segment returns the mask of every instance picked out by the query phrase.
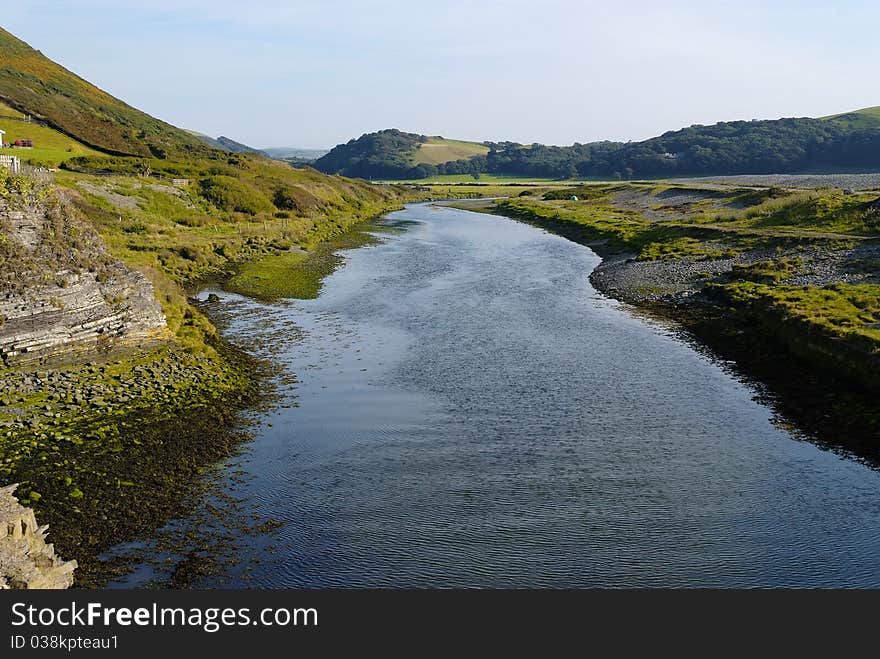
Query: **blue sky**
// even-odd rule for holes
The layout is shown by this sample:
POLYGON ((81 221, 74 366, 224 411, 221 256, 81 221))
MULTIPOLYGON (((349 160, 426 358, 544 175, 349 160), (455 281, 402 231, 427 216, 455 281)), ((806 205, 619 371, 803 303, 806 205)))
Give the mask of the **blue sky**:
POLYGON ((328 147, 366 132, 389 127, 447 137, 567 144, 602 139, 641 139, 683 126, 724 120, 824 115, 880 103, 876 80, 880 54, 880 2, 847 0, 836 2, 670 0, 625 2, 488 0, 476 1, 203 0, 30 0, 0 9, 0 25, 71 70, 131 104, 176 125, 236 139, 255 146, 328 147))

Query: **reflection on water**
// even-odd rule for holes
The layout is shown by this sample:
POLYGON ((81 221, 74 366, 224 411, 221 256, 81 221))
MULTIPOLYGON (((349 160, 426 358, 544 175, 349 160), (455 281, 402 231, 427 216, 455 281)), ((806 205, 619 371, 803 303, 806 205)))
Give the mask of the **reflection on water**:
POLYGON ((753 391, 662 327, 638 318, 592 289, 587 276, 599 260, 590 250, 534 228, 501 218, 417 204, 388 217, 388 222, 409 225, 380 244, 348 253, 348 264, 328 279, 320 299, 265 305, 223 294, 218 313, 230 319, 226 334, 274 358, 299 379, 296 385, 282 384, 298 403, 271 411, 237 467, 249 476, 238 490, 256 513, 282 522, 271 534, 243 538, 241 558, 273 548, 245 572, 232 566, 222 580, 206 579, 203 584, 254 587, 409 586, 544 587, 623 586, 875 586, 880 584, 880 475, 858 463, 798 441, 771 423, 772 411, 753 400, 753 391))

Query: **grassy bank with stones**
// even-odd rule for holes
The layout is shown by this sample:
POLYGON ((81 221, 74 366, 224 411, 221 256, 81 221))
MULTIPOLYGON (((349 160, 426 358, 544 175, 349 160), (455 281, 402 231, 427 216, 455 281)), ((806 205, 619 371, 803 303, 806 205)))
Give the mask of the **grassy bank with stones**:
POLYGON ((848 194, 835 190, 789 190, 774 188, 698 187, 654 183, 585 186, 547 193, 540 198, 510 199, 495 201, 490 211, 539 226, 591 247, 606 260, 590 275, 596 289, 679 322, 692 336, 755 380, 761 392, 781 413, 820 441, 832 447, 840 446, 880 463, 880 413, 875 402, 880 386, 880 216, 875 195, 848 194))
POLYGON ((240 411, 267 402, 263 374, 272 369, 223 341, 213 323, 188 294, 202 279, 229 280, 250 263, 279 258, 268 294, 251 284, 246 293, 264 299, 292 295, 314 296, 336 261, 332 250, 355 244, 348 237, 352 228, 409 200, 407 191, 342 180, 330 185, 327 178, 260 161, 249 164, 255 185, 266 183, 259 176, 276 176, 268 184, 286 192, 277 201, 291 208, 252 214, 224 208, 205 197, 203 186, 178 189, 149 177, 125 173, 103 176, 81 173, 60 173, 56 179, 63 211, 73 213, 95 227, 111 255, 147 275, 166 316, 173 339, 161 347, 150 350, 77 355, 75 363, 33 363, 0 367, 0 483, 21 483, 17 493, 25 505, 33 507, 40 523, 50 525, 50 537, 63 557, 78 560, 77 585, 100 586, 116 569, 98 559, 102 552, 122 541, 146 537, 181 513, 201 486, 200 474, 247 438, 236 422, 240 411), (312 196, 301 200, 307 185, 312 196), (299 263, 289 257, 304 254, 299 263))

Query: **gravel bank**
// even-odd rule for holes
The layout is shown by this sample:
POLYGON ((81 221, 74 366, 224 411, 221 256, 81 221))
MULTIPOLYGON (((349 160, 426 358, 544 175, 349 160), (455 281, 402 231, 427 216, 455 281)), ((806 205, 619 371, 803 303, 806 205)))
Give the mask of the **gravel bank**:
POLYGON ((783 174, 761 175, 742 175, 707 177, 673 179, 672 182, 677 183, 698 185, 709 183, 732 185, 771 187, 804 188, 834 187, 841 189, 864 190, 880 190, 880 173, 862 173, 858 174, 783 174))

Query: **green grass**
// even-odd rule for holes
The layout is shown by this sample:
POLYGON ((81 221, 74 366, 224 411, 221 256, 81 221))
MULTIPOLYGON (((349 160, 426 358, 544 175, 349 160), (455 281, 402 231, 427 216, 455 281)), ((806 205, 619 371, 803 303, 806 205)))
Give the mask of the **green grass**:
POLYGON ((733 278, 760 284, 778 284, 792 276, 802 263, 801 259, 797 258, 782 257, 774 260, 763 260, 745 265, 734 265, 731 274, 733 278))
POLYGON ((741 304, 758 303, 771 307, 788 318, 801 321, 823 333, 840 338, 876 353, 880 353, 880 284, 861 284, 855 285, 839 283, 824 287, 782 286, 751 282, 738 282, 721 286, 731 301, 741 304))
POLYGON ((368 225, 361 225, 318 245, 313 251, 290 251, 270 255, 257 260, 241 264, 237 269, 236 274, 224 283, 225 289, 268 302, 283 298, 313 299, 318 297, 325 277, 332 273, 343 260, 335 252, 373 243, 376 239, 365 231, 368 225))
POLYGON ((241 265, 236 274, 226 284, 226 289, 251 297, 267 301, 288 297, 307 299, 316 298, 321 286, 315 278, 307 275, 307 269, 303 266, 310 255, 305 252, 287 252, 266 257, 241 265))
POLYGON ((743 209, 718 213, 710 210, 694 219, 698 222, 725 224, 733 228, 765 230, 776 230, 804 235, 809 233, 842 234, 857 236, 873 236, 880 233, 880 215, 869 210, 869 205, 877 199, 874 195, 847 195, 837 189, 823 189, 795 193, 780 191, 770 195, 763 201, 743 209))
POLYGON ((418 186, 427 188, 430 192, 426 193, 433 199, 455 199, 524 197, 539 198, 551 188, 547 186, 532 184, 502 183, 485 183, 477 184, 455 183, 446 185, 418 186))
POLYGON ((835 123, 851 130, 870 129, 880 127, 880 106, 876 106, 845 113, 823 117, 822 119, 835 123))
POLYGON ((847 241, 880 236, 880 214, 870 208, 875 198, 870 195, 847 195, 835 188, 795 193, 782 190, 741 193, 734 191, 731 195, 692 203, 688 214, 649 219, 636 208, 616 201, 620 193, 628 190, 649 196, 642 201, 646 208, 658 209, 651 201, 652 197, 661 202, 660 194, 671 189, 667 184, 584 184, 573 188, 548 188, 541 199, 534 196, 506 200, 498 203, 499 211, 519 217, 533 217, 541 222, 575 225, 595 238, 609 240, 613 248, 634 252, 644 259, 669 259, 687 256, 718 258, 729 256, 743 248, 774 245, 783 240, 820 240, 847 241), (719 212, 718 203, 733 206, 719 212), (711 241, 723 241, 727 246, 712 245, 711 241), (577 201, 570 201, 571 194, 579 196, 577 201))
POLYGON ((659 242, 650 242, 644 245, 640 250, 637 257, 640 260, 673 260, 686 257, 702 260, 710 260, 724 258, 734 255, 732 252, 724 250, 709 242, 689 237, 681 237, 659 242))
POLYGON ((490 151, 488 147, 480 143, 434 137, 429 137, 427 141, 419 145, 413 157, 415 164, 431 164, 436 165, 452 161, 471 158, 480 155, 485 155, 490 151))
POLYGON ((10 117, 23 116, 18 112, 4 104, 0 103, 0 130, 5 130, 4 141, 11 143, 20 139, 31 139, 36 146, 32 149, 20 149, 14 148, 0 149, 0 153, 17 156, 24 162, 56 167, 62 162, 76 156, 101 155, 101 153, 51 128, 16 120, 10 117))

